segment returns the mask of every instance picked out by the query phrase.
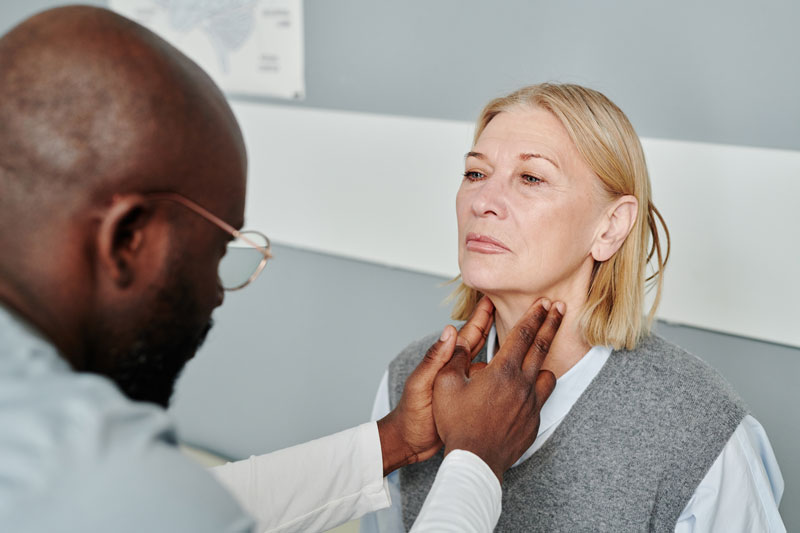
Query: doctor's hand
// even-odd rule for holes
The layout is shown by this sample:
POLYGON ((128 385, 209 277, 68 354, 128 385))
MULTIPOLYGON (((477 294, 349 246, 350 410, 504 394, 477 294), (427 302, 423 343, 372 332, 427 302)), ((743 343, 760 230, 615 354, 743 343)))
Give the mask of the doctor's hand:
POLYGON ((458 332, 452 325, 446 326, 440 339, 427 352, 424 358, 410 375, 405 384, 402 396, 394 410, 378 422, 378 427, 383 457, 384 476, 402 466, 426 460, 434 455, 442 445, 434 422, 433 407, 433 389, 437 374, 451 359, 454 353, 472 361, 484 344, 493 320, 493 306, 490 300, 484 297, 477 305, 471 317, 458 332))
POLYGON ((433 410, 437 430, 445 446, 445 455, 455 449, 467 450, 482 458, 502 482, 503 473, 514 464, 531 445, 538 434, 540 409, 554 389, 556 382, 554 374, 548 370, 542 370, 542 365, 561 322, 564 304, 539 299, 525 314, 513 328, 499 351, 487 365, 477 364, 471 365, 470 353, 457 350, 450 361, 435 378, 433 410))

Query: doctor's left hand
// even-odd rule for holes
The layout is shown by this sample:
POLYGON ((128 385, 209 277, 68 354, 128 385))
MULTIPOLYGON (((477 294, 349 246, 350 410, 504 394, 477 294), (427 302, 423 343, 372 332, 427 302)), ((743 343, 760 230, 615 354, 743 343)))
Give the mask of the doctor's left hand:
POLYGON ((399 467, 425 460, 433 456, 442 445, 436 429, 433 414, 433 384, 438 373, 451 359, 454 353, 463 353, 471 360, 476 356, 484 344, 493 320, 493 306, 490 300, 484 296, 479 302, 470 318, 458 332, 452 325, 446 326, 441 337, 427 352, 425 356, 406 381, 402 396, 395 409, 378 422, 378 426, 383 458, 384 477, 399 467))

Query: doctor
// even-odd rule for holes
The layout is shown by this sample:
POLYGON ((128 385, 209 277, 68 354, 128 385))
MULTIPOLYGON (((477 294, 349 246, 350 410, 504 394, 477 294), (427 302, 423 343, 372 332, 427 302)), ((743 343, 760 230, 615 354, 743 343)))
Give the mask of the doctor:
POLYGON ((178 453, 174 429, 165 412, 175 378, 208 333, 211 311, 223 301, 223 288, 240 288, 259 274, 269 256, 269 243, 261 233, 241 231, 245 200, 246 156, 240 130, 222 94, 196 65, 149 31, 104 9, 65 6, 28 19, 0 39, 0 467, 0 531, 158 532, 320 531, 390 504, 384 476, 402 465, 424 460, 444 445, 446 457, 414 529, 418 531, 491 531, 499 516, 502 474, 535 439, 539 409, 556 384, 552 373, 538 371, 559 325, 564 304, 537 301, 487 368, 469 367, 490 328, 492 304, 483 301, 460 333, 449 325, 408 381, 400 405, 384 419, 290 449, 205 471, 178 453), (218 268, 230 242, 251 247, 256 259, 251 270, 238 277, 218 268))

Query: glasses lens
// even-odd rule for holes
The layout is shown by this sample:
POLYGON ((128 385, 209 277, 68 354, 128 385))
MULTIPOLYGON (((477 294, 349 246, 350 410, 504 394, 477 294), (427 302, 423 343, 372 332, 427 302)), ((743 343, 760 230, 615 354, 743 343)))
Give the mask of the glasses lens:
POLYGON ((269 249, 269 242, 265 236, 257 232, 242 232, 240 237, 229 243, 226 254, 222 259, 219 265, 219 277, 222 287, 229 290, 239 288, 245 285, 261 266, 265 258, 261 251, 253 247, 252 243, 263 249, 269 249))

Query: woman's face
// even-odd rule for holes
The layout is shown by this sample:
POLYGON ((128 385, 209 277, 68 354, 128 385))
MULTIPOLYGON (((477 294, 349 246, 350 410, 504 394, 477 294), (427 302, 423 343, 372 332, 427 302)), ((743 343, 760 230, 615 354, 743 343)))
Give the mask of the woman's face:
POLYGON ((515 294, 574 300, 570 295, 585 295, 594 261, 590 253, 608 200, 602 191, 600 181, 583 160, 560 121, 548 111, 536 107, 501 112, 487 126, 466 158, 464 178, 456 199, 459 234, 459 265, 465 285, 492 296, 515 294))

